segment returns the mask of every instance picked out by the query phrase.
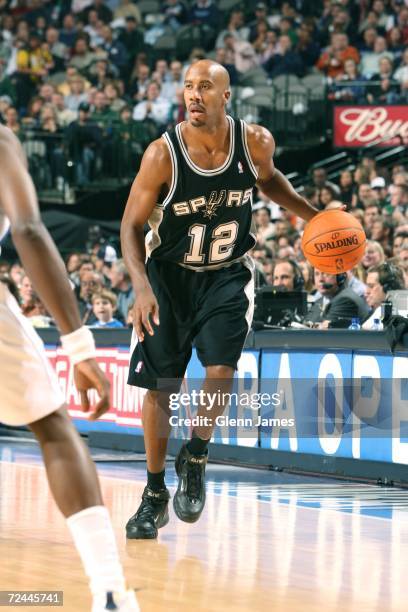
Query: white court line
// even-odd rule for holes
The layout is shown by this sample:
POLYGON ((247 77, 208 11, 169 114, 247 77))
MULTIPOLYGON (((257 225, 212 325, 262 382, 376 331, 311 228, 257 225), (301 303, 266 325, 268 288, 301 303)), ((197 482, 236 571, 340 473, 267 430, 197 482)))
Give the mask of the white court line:
MULTIPOLYGON (((347 512, 337 509, 326 507, 314 508, 304 505, 301 503, 296 503, 296 506, 300 509, 311 511, 322 511, 330 513, 339 513, 350 516, 358 516, 363 518, 389 522, 393 520, 393 517, 383 517, 368 515, 362 512, 347 512)), ((139 481, 131 480, 127 478, 112 476, 106 476, 98 472, 98 474, 101 480, 114 481, 120 481, 135 485, 139 481)), ((18 466, 26 467, 43 470, 45 472, 44 465, 39 465, 12 461, 2 460, 0 463, 6 463, 18 466)), ((264 504, 270 504, 274 501, 276 501, 282 505, 288 507, 290 504, 284 503, 277 498, 273 500, 269 500, 253 499, 249 497, 243 497, 247 500, 264 504)), ((217 492, 207 490, 207 494, 211 494, 218 497, 224 497, 226 492, 215 493, 217 492)), ((232 496, 228 495, 228 497, 239 499, 237 495, 232 496)), ((170 487, 170 490, 175 491, 175 488, 170 487)), ((394 510, 391 506, 388 510, 394 510)), ((279 487, 279 484, 274 486, 279 487)))

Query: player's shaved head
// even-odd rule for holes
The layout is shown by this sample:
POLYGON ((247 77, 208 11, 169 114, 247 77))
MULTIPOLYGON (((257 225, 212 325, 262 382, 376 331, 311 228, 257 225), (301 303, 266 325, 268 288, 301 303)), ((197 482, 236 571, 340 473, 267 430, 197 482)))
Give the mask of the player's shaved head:
POLYGON ((220 64, 212 60, 207 59, 203 59, 192 64, 189 68, 186 74, 185 81, 189 80, 192 76, 204 78, 209 78, 218 86, 225 90, 230 88, 230 79, 228 71, 220 64))
POLYGON ((227 70, 220 64, 214 61, 205 59, 206 60, 200 60, 191 65, 186 73, 184 85, 184 98, 186 107, 190 114, 189 121, 192 126, 197 127, 216 125, 225 118, 225 109, 230 97, 230 79, 227 70))

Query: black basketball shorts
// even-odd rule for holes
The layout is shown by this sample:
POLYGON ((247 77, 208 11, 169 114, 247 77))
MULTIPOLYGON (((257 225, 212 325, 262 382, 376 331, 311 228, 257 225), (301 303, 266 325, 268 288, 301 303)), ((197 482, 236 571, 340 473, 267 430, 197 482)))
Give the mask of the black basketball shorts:
POLYGON ((165 390, 178 388, 174 384, 175 378, 181 383, 194 346, 200 361, 204 367, 212 365, 225 365, 236 369, 252 320, 254 298, 253 263, 250 257, 246 256, 240 260, 215 270, 195 271, 167 261, 149 259, 146 265, 148 277, 159 306, 160 326, 151 323, 155 333, 152 337, 145 330, 143 342, 139 342, 133 333, 128 384, 154 390, 160 389, 165 390))

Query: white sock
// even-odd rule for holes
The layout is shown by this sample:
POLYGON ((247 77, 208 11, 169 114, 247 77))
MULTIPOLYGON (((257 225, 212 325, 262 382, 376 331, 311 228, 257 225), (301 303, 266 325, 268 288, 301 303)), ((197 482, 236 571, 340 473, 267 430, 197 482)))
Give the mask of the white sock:
POLYGON ((116 540, 108 511, 105 506, 94 506, 85 509, 67 518, 67 523, 76 547, 81 558, 86 573, 90 581, 90 587, 93 594, 110 591, 124 592, 126 588, 124 575, 117 548, 116 540))

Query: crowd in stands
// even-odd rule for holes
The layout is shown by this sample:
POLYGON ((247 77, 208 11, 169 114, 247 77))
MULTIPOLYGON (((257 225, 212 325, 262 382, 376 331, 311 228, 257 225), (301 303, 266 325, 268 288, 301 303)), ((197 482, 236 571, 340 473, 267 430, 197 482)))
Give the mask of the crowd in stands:
MULTIPOLYGON (((318 210, 328 210, 346 205, 348 211, 362 223, 368 239, 365 254, 360 264, 342 279, 314 270, 306 260, 301 249, 301 237, 305 222, 269 199, 259 191, 253 205, 253 217, 257 232, 257 243, 250 253, 254 259, 256 268, 256 288, 271 284, 281 291, 306 290, 311 308, 306 318, 314 326, 325 328, 331 326, 343 327, 353 315, 364 321, 378 308, 390 289, 408 289, 408 173, 406 167, 397 163, 389 170, 379 166, 371 156, 365 156, 356 168, 342 171, 336 183, 328 180, 324 168, 315 168, 310 177, 310 183, 304 186, 304 193, 318 210)), ((134 296, 126 266, 113 246, 99 240, 85 252, 70 253, 66 259, 66 268, 79 301, 81 318, 85 325, 101 327, 120 327, 132 324, 132 308, 134 296)), ((51 321, 20 264, 0 260, 0 275, 9 277, 18 287, 20 304, 25 315, 31 317, 35 325, 50 325, 51 321)))
POLYGON ((338 279, 333 275, 324 274, 312 268, 305 258, 301 249, 301 237, 305 222, 277 205, 260 192, 253 207, 255 220, 258 230, 258 242, 252 253, 258 273, 258 286, 269 284, 292 290, 296 289, 296 278, 301 274, 303 278, 302 286, 308 293, 310 302, 314 303, 307 320, 327 328, 328 322, 337 319, 338 327, 343 327, 340 320, 349 321, 351 312, 362 321, 385 300, 387 290, 380 292, 373 297, 373 287, 386 278, 384 282, 385 289, 408 289, 408 172, 404 165, 396 164, 389 170, 378 165, 373 156, 367 154, 355 168, 342 171, 335 183, 329 180, 323 167, 316 167, 311 175, 309 184, 304 186, 304 194, 318 210, 329 210, 346 205, 346 209, 360 221, 368 238, 364 257, 358 266, 347 274, 347 279, 341 280, 342 287, 338 287, 338 279), (340 310, 332 311, 330 301, 341 294, 349 301, 340 305, 340 310), (390 288, 389 275, 394 282, 390 288))
MULTIPOLYGON (((25 142, 27 132, 35 131, 44 137, 44 153, 50 168, 50 182, 58 186, 67 178, 64 161, 67 151, 73 162, 76 184, 83 185, 115 164, 133 170, 149 141, 186 116, 182 96, 184 72, 190 63, 204 57, 214 58, 227 68, 234 86, 249 71, 260 68, 271 81, 282 74, 301 76, 313 72, 326 75, 331 98, 367 103, 408 101, 408 7, 404 0, 275 0, 237 4, 230 12, 221 12, 214 0, 159 0, 157 12, 142 15, 136 0, 0 0, 0 120, 25 142), (171 53, 158 53, 155 44, 165 32, 181 33, 188 26, 200 29, 204 46, 186 50, 178 47, 171 53)), ((396 164, 390 171, 377 166, 373 157, 364 157, 356 168, 344 170, 335 181, 328 180, 323 168, 315 168, 309 184, 304 185, 304 195, 320 210, 345 205, 363 224, 369 239, 364 258, 358 268, 348 275, 348 287, 372 309, 373 278, 382 279, 382 270, 372 271, 387 260, 398 268, 402 287, 408 287, 408 174, 405 166, 396 164)), ((259 192, 253 209, 259 240, 252 253, 257 265, 257 285, 272 284, 292 288, 298 265, 311 300, 320 306, 320 323, 324 323, 331 297, 325 286, 337 281, 316 275, 304 259, 300 246, 303 223, 259 192)), ((129 324, 129 309, 134 298, 123 262, 95 251, 71 254, 66 265, 79 299, 84 322, 108 327, 129 324)), ((22 310, 45 325, 47 317, 20 265, 1 262, 0 271, 10 276, 19 288, 22 310)))
POLYGON ((76 185, 82 186, 112 165, 112 150, 119 169, 135 169, 146 144, 170 125, 184 119, 182 88, 184 72, 189 63, 206 56, 214 58, 226 67, 235 86, 248 71, 259 68, 270 81, 281 75, 304 75, 312 71, 326 75, 331 99, 368 103, 406 103, 408 88, 408 8, 403 0, 275 0, 237 4, 228 12, 221 12, 215 0, 157 0, 157 11, 143 14, 135 0, 0 0, 0 120, 24 140, 33 130, 46 144, 43 156, 48 162, 48 176, 44 179, 48 187, 58 187, 67 176, 63 160, 66 153, 71 158, 76 185), (179 36, 187 27, 195 28, 202 37, 202 48, 177 46, 170 52, 157 50, 155 44, 165 32, 179 36))

